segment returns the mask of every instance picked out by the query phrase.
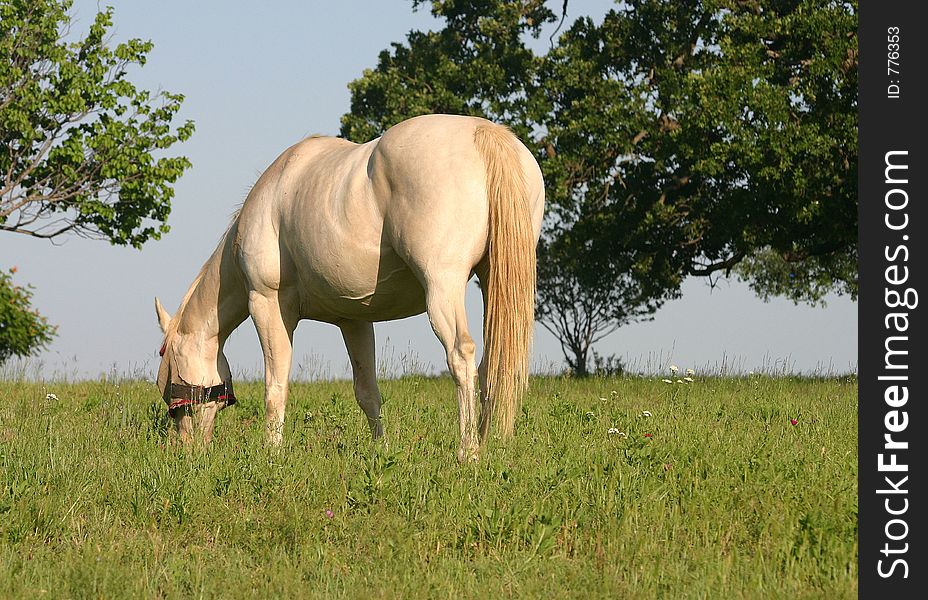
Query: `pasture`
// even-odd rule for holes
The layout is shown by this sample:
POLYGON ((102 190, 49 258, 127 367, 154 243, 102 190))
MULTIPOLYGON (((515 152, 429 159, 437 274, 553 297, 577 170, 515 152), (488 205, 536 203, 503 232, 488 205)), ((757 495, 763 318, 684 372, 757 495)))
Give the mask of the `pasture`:
POLYGON ((511 442, 492 441, 477 465, 457 464, 457 410, 451 378, 408 377, 382 383, 387 446, 370 442, 368 428, 347 381, 293 384, 281 450, 264 447, 263 384, 235 382, 240 404, 220 414, 211 448, 185 449, 172 442, 162 403, 151 382, 104 381, 64 384, 0 381, 0 598, 86 597, 225 598, 300 597, 452 598, 463 597, 755 598, 851 598, 857 596, 857 378, 697 377, 695 383, 667 384, 659 378, 578 379, 533 377, 511 442))

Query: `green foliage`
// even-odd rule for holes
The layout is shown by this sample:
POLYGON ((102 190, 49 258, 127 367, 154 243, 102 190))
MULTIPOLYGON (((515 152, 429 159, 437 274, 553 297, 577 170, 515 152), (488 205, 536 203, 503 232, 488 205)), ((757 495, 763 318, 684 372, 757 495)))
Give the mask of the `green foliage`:
POLYGON ((797 303, 801 302, 824 305, 826 295, 835 292, 846 294, 856 299, 858 290, 856 274, 857 270, 857 252, 838 255, 812 256, 800 262, 790 262, 769 248, 757 252, 737 265, 735 271, 738 277, 748 282, 758 295, 767 301, 775 296, 785 297, 797 303), (836 278, 834 273, 847 273, 847 277, 836 278))
MULTIPOLYGON (((160 157, 173 143, 190 138, 195 127, 189 121, 173 129, 171 125, 184 97, 166 92, 156 94, 136 88, 127 78, 132 65, 143 66, 153 44, 136 39, 109 47, 112 8, 98 13, 85 36, 72 38, 69 0, 0 0, 0 147, 0 229, 47 239, 68 233, 107 239, 113 244, 140 246, 148 239, 157 239, 166 231, 174 183, 191 164, 185 157, 160 157)), ((0 282, 0 363, 12 356, 27 356, 48 345, 55 330, 29 306, 30 289, 13 285, 9 275, 1 273, 0 282)))
POLYGON ((476 466, 456 463, 457 410, 452 380, 412 377, 382 383, 390 399, 384 421, 389 446, 373 445, 349 381, 292 385, 283 448, 269 452, 263 441, 263 383, 237 383, 239 404, 221 413, 211 448, 179 448, 164 431, 164 405, 151 383, 114 380, 69 384, 0 382, 0 597, 213 598, 299 597, 470 598, 507 597, 676 598, 857 598, 857 386, 855 378, 696 377, 693 384, 665 384, 653 378, 591 379, 533 378, 513 440, 492 442, 476 466))
POLYGON ((535 55, 524 42, 557 16, 541 2, 509 2, 502 0, 432 1, 432 13, 446 21, 440 32, 413 32, 380 55, 377 67, 351 83, 351 112, 343 117, 342 135, 364 142, 400 120, 427 112, 474 114, 509 124, 534 151, 545 175, 548 209, 540 253, 538 311, 540 321, 560 338, 567 360, 578 373, 586 370, 587 353, 594 340, 625 323, 647 317, 666 300, 677 296, 685 277, 737 273, 763 298, 781 294, 798 302, 817 302, 830 291, 856 296, 857 178, 857 2, 689 0, 632 0, 618 4, 599 24, 586 17, 575 20, 545 55, 535 55))
POLYGON ((559 46, 546 57, 541 77, 551 105, 542 123, 555 167, 547 169, 560 211, 577 211, 595 201, 593 216, 602 219, 602 235, 638 253, 629 266, 665 289, 678 287, 683 276, 727 272, 746 258, 756 258, 740 273, 764 296, 785 293, 795 300, 814 300, 829 291, 856 293, 857 179, 857 2, 754 2, 633 0, 608 13, 601 25, 581 18, 563 35, 559 46), (789 265, 795 276, 790 288, 779 284, 781 267, 770 255, 789 265))
POLYGON ((52 339, 55 333, 55 328, 49 325, 46 319, 31 307, 30 302, 32 295, 31 286, 19 286, 13 283, 11 276, 16 272, 15 267, 6 272, 0 270, 0 365, 13 356, 26 357, 44 348, 52 339))
MULTIPOLYGON (((438 32, 410 31, 405 44, 393 43, 391 49, 380 52, 376 69, 365 70, 362 77, 350 83, 351 111, 342 117, 341 135, 354 141, 365 142, 380 135, 389 127, 408 118, 426 113, 445 113, 481 116, 509 124, 521 133, 518 124, 528 122, 524 92, 526 82, 532 80, 537 64, 536 56, 524 45, 524 34, 537 37, 544 23, 553 21, 555 17, 542 0, 515 2, 504 0, 436 0, 430 3, 433 15, 444 19, 447 25, 438 32)), ((413 0, 414 9, 427 2, 423 0, 413 0)))
POLYGON ((173 129, 171 125, 183 99, 182 95, 140 90, 127 78, 131 67, 144 65, 153 43, 135 39, 109 47, 112 8, 99 12, 86 35, 71 42, 70 0, 0 0, 0 140, 5 150, 0 153, 0 229, 48 238, 69 232, 106 239, 112 243, 140 247, 143 242, 166 232, 174 183, 191 164, 185 157, 160 157, 173 143, 190 138, 195 126, 189 121, 173 129))

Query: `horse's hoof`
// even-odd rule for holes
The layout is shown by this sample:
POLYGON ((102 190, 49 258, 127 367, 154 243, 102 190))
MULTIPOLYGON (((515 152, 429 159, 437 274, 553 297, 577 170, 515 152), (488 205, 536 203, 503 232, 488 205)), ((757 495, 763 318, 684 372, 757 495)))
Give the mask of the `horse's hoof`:
POLYGON ((477 449, 470 449, 460 448, 457 455, 458 462, 462 464, 475 463, 479 462, 479 454, 477 449))
POLYGON ((282 444, 282 434, 277 431, 268 431, 265 442, 267 447, 272 448, 280 448, 282 444))

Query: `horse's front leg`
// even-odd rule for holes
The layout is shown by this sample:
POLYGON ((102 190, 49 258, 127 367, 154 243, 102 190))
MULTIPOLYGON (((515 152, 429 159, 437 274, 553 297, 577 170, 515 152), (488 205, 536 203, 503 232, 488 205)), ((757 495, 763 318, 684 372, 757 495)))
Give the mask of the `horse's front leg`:
POLYGON ((277 446, 281 444, 288 390, 288 382, 292 357, 292 336, 297 321, 294 302, 289 302, 281 290, 249 291, 249 310, 255 325, 265 359, 265 387, 266 431, 268 443, 277 446))

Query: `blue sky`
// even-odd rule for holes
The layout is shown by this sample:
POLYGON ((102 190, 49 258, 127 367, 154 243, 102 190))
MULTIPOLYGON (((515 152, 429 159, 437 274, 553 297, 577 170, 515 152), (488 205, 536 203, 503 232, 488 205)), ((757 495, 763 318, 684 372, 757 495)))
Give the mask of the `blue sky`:
MULTIPOLYGON (((229 217, 260 174, 287 146, 312 133, 338 134, 340 116, 349 109, 348 83, 376 64, 377 54, 412 29, 436 28, 439 24, 425 11, 414 13, 408 0, 362 1, 194 2, 135 0, 76 0, 74 30, 85 31, 99 6, 115 7, 114 42, 138 36, 155 42, 147 65, 132 75, 140 86, 185 94, 182 117, 196 121, 196 135, 175 151, 190 158, 194 165, 177 184, 168 235, 137 250, 75 238, 52 243, 13 234, 0 235, 0 268, 18 267, 16 281, 35 285, 34 304, 60 329, 58 338, 40 358, 42 374, 95 377, 104 372, 149 373, 156 368, 160 336, 152 304, 157 294, 171 312, 225 229, 229 217)), ((672 363, 685 367, 717 369, 722 363, 739 370, 857 370, 857 305, 846 298, 831 297, 826 308, 797 307, 782 299, 763 304, 741 283, 723 280, 712 290, 703 278, 685 282, 682 298, 666 304, 649 322, 624 327, 596 345, 601 355, 617 354, 633 367, 660 370, 672 363)), ((386 367, 398 368, 411 357, 434 371, 445 369, 443 353, 424 316, 375 326, 386 367)), ((304 321, 294 340, 294 373, 346 376, 347 357, 336 327, 304 321)), ((226 351, 234 372, 254 376, 264 370, 253 325, 247 320, 230 339, 226 351)), ((542 370, 563 364, 556 338, 537 326, 533 364, 542 370)), ((568 22, 582 13, 597 19, 611 6, 610 1, 571 2, 568 22)), ((478 338, 481 310, 478 290, 471 285, 467 303, 473 334, 478 338)), ((547 31, 538 46, 547 44, 547 31)))

